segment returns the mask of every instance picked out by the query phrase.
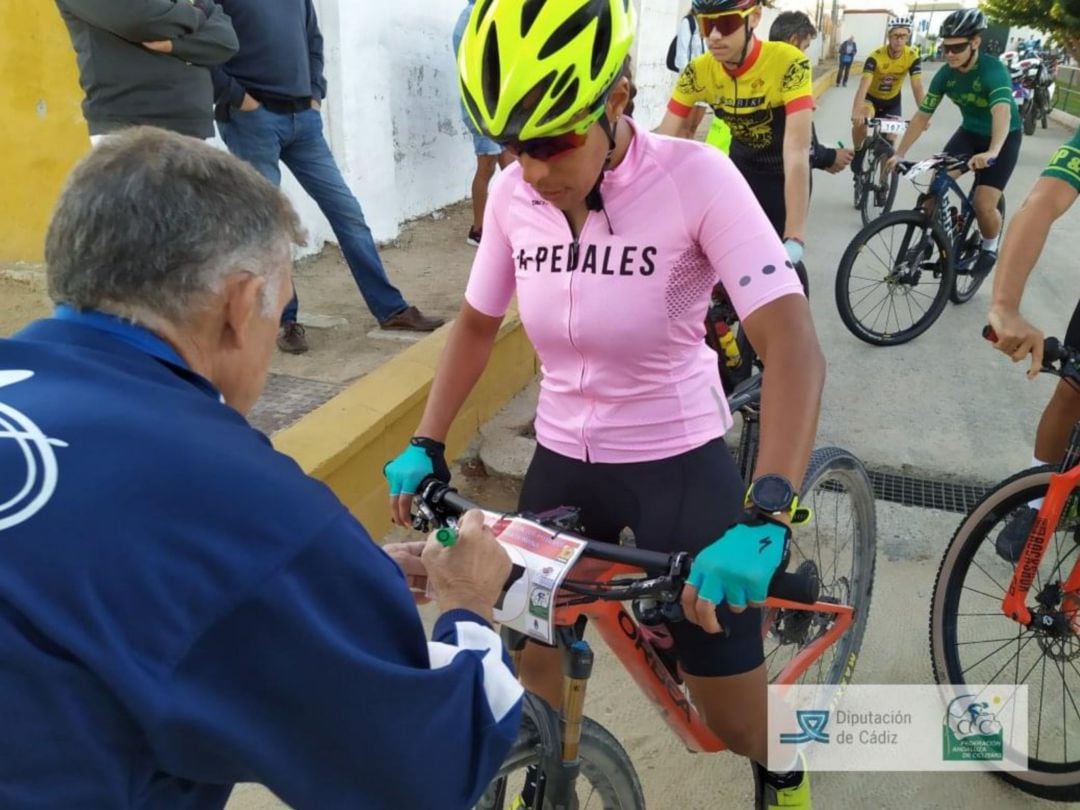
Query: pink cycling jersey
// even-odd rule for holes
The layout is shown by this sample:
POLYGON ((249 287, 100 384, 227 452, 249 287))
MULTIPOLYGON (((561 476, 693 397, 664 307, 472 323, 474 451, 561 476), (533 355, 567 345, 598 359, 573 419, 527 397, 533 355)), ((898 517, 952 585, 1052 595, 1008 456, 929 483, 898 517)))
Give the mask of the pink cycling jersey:
POLYGON ((591 211, 576 241, 563 212, 546 202, 524 181, 519 165, 509 168, 493 187, 486 210, 482 239, 469 280, 465 300, 480 313, 501 318, 516 290, 522 323, 542 362, 542 379, 536 423, 537 441, 549 450, 577 460, 618 463, 647 461, 679 455, 724 434, 733 422, 719 379, 716 355, 704 343, 704 323, 712 287, 722 281, 741 319, 780 296, 804 293, 780 241, 742 176, 722 152, 697 142, 654 135, 632 124, 634 136, 623 162, 606 174, 602 187, 606 213, 591 211))

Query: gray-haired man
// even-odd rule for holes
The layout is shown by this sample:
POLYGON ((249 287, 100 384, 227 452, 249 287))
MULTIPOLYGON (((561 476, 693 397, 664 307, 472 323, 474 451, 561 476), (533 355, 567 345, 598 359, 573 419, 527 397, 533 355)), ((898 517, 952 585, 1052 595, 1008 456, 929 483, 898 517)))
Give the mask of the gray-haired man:
POLYGON ((296 215, 283 195, 250 166, 206 144, 158 129, 138 128, 108 138, 78 166, 58 203, 46 242, 48 284, 58 311, 0 343, 0 424, 10 427, 0 453, 0 807, 220 809, 236 781, 261 781, 291 806, 305 808, 471 807, 498 767, 516 733, 523 694, 489 618, 511 563, 476 513, 467 516, 451 550, 436 542, 401 544, 385 555, 327 487, 307 476, 243 419, 264 386, 280 314, 291 294, 290 246, 300 238, 296 215), (431 585, 443 610, 429 646, 402 571, 431 585))

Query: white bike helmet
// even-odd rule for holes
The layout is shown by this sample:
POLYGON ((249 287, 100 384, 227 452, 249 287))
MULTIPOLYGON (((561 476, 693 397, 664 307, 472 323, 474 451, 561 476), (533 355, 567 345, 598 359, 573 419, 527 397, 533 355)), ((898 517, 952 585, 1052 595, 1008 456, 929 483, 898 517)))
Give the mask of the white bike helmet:
POLYGON ((902 27, 910 29, 913 27, 913 20, 911 16, 897 16, 889 18, 887 29, 890 33, 893 29, 902 27))

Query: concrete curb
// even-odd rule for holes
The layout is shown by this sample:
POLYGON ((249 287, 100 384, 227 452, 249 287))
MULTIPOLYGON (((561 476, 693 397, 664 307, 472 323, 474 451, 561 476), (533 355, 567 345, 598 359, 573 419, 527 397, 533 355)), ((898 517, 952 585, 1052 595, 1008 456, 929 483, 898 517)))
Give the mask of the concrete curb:
MULTIPOLYGON (((439 360, 453 324, 448 324, 404 351, 360 379, 333 398, 272 438, 277 449, 295 459, 304 471, 326 483, 377 539, 390 529, 387 486, 382 474, 383 465, 405 447, 421 418, 439 360)), ((485 372, 460 411, 447 440, 447 458, 454 459, 466 448, 481 426, 537 375, 538 361, 515 310, 510 311, 502 325, 485 372)))
POLYGON ((837 72, 837 68, 833 68, 813 81, 812 91, 814 99, 818 99, 822 95, 835 84, 837 72))
POLYGON ((1062 110, 1054 109, 1050 111, 1050 118, 1059 123, 1074 130, 1080 127, 1080 117, 1068 113, 1062 110))

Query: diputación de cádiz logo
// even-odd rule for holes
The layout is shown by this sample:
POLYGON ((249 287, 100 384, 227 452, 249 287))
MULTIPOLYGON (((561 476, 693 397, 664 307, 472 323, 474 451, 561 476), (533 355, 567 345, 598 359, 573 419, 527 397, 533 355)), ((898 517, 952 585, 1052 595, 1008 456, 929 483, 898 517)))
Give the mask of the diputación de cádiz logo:
POLYGON ((994 695, 988 701, 970 693, 955 698, 949 702, 942 724, 943 744, 943 760, 948 761, 1001 761, 1004 757, 1004 739, 1003 728, 995 710, 1002 705, 1002 697, 994 695))
MULTIPOLYGON (((12 476, 10 480, 0 481, 0 531, 14 527, 28 520, 47 503, 55 491, 59 473, 54 447, 68 447, 67 443, 61 440, 47 437, 35 423, 15 408, 0 400, 0 459, 14 452, 17 459, 21 454, 25 467, 24 474, 12 476)), ((0 389, 31 379, 34 372, 27 370, 0 370, 0 389)))

